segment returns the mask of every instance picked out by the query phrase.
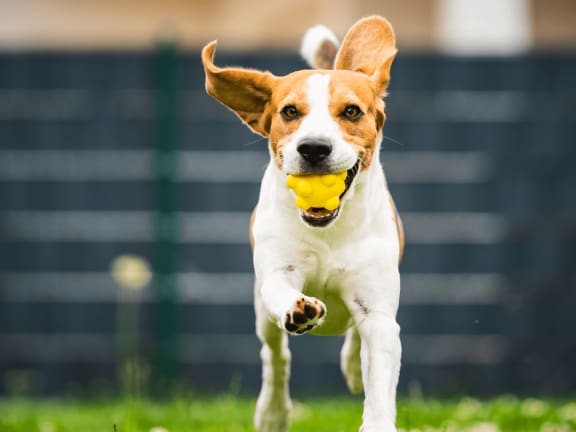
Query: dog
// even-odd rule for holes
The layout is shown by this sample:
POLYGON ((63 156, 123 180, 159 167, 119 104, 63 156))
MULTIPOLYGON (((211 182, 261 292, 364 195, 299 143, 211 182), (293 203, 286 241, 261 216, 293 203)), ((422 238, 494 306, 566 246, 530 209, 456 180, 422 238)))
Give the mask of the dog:
POLYGON ((258 432, 284 432, 288 430, 291 406, 288 383, 290 371, 289 334, 346 335, 340 357, 343 375, 351 393, 365 392, 361 432, 395 432, 396 395, 401 355, 400 328, 396 321, 400 290, 399 263, 404 249, 404 234, 401 222, 388 189, 379 155, 382 130, 386 119, 384 99, 396 50, 393 29, 387 20, 377 15, 358 20, 351 28, 340 45, 331 31, 321 25, 310 29, 303 40, 302 53, 313 68, 294 72, 285 76, 276 76, 272 73, 233 67, 218 67, 213 63, 217 41, 204 46, 202 57, 208 93, 235 113, 253 131, 268 139, 270 159, 262 180, 259 198, 251 219, 250 234, 255 270, 255 290, 256 333, 262 344, 262 388, 257 400, 254 424, 258 432), (296 207, 294 193, 285 185, 288 175, 319 175, 345 172, 345 188, 336 209, 312 208, 303 211, 296 207))

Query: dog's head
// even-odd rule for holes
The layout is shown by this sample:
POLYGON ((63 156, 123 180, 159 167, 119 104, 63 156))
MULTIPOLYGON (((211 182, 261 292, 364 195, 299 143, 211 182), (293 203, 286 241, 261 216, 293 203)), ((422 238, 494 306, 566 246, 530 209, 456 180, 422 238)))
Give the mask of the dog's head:
MULTIPOLYGON (((203 49, 202 58, 206 75, 206 89, 208 93, 233 111, 255 132, 268 138, 271 154, 278 169, 288 175, 316 175, 348 171, 345 194, 352 185, 358 172, 369 168, 373 162, 385 119, 383 98, 389 81, 391 64, 396 53, 394 33, 388 21, 381 17, 373 16, 359 21, 349 30, 339 49, 328 41, 317 54, 315 65, 326 66, 333 64, 333 68, 302 70, 280 77, 267 72, 237 68, 219 68, 212 63, 217 43, 213 41, 203 49)), ((312 208, 302 213, 303 219, 313 226, 326 226, 338 216, 339 208, 332 211, 312 208)))

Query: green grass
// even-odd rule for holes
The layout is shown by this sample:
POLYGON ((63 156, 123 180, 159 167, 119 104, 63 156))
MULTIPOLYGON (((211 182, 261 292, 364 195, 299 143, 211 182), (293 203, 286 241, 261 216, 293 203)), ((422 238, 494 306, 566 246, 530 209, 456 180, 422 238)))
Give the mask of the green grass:
MULTIPOLYGON (((183 398, 170 402, 161 403, 129 400, 117 402, 37 401, 18 399, 0 401, 0 432, 115 432, 161 432, 243 432, 252 431, 251 420, 254 407, 254 400, 227 396, 210 398, 183 398)), ((412 432, 436 431, 451 432, 533 432, 561 432, 576 431, 576 402, 565 402, 537 399, 523 399, 507 396, 488 401, 464 398, 456 401, 422 400, 403 400, 398 403, 398 425, 401 430, 412 432)), ((314 399, 296 402, 294 412, 291 432, 349 432, 358 430, 361 416, 361 398, 336 398, 332 399, 314 399)))

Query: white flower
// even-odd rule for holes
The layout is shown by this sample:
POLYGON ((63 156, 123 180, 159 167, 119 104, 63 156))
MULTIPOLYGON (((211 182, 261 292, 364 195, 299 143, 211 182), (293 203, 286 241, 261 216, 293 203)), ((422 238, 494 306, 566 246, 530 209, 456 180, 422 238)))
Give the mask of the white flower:
POLYGON ((543 424, 540 430, 542 432, 571 432, 571 428, 567 425, 557 424, 548 422, 543 424))
POLYGON ((464 398, 458 405, 455 413, 455 417, 462 419, 467 419, 479 416, 482 411, 483 407, 482 403, 475 399, 469 398, 464 398))
POLYGON ((529 417, 540 417, 544 415, 548 409, 548 403, 544 401, 537 399, 529 398, 522 402, 520 409, 523 415, 529 417))
POLYGON ((474 425, 467 429, 467 432, 500 432, 500 430, 497 424, 490 422, 484 422, 482 423, 478 423, 474 425))
POLYGON ((45 421, 44 421, 39 424, 39 428, 40 432, 53 432, 56 430, 55 425, 51 422, 47 420, 45 421))
POLYGON ((566 421, 576 421, 576 403, 572 402, 565 405, 560 408, 558 412, 560 418, 566 421))

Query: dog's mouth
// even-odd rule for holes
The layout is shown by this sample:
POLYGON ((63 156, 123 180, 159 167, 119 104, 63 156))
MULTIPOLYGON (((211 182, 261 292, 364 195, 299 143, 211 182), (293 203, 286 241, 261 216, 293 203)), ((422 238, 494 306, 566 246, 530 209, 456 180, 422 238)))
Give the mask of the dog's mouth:
POLYGON ((301 217, 307 224, 313 227, 325 227, 335 220, 339 214, 343 198, 350 188, 354 180, 358 173, 360 165, 360 161, 358 160, 353 167, 347 170, 347 175, 344 181, 345 183, 345 190, 339 195, 340 205, 336 208, 332 210, 324 208, 312 207, 304 211, 301 211, 301 217))

